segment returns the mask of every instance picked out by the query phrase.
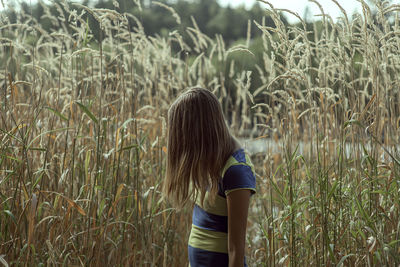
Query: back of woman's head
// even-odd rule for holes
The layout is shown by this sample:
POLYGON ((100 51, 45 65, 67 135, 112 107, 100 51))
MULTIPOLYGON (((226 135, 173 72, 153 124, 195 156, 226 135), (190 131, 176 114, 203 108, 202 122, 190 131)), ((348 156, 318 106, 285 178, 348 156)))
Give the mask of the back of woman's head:
POLYGON ((221 170, 234 148, 234 141, 225 122, 221 106, 216 96, 206 89, 198 88, 194 88, 187 91, 177 98, 170 108, 168 114, 168 141, 166 178, 164 184, 164 193, 175 202, 178 206, 182 206, 191 198, 195 195, 200 194, 202 201, 207 190, 210 190, 211 196, 215 195, 218 189, 218 183, 220 179, 221 170))

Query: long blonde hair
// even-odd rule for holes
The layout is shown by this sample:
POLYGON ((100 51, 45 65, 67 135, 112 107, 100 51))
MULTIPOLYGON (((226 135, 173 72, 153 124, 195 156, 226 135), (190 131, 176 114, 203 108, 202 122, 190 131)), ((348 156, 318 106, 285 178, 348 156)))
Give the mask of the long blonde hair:
POLYGON ((221 106, 216 96, 206 89, 198 88, 194 88, 187 91, 177 98, 168 111, 168 133, 166 177, 164 182, 163 191, 166 196, 173 201, 176 206, 183 207, 189 200, 200 196, 201 202, 203 202, 206 192, 210 190, 210 199, 213 200, 218 190, 218 184, 221 178, 221 170, 229 157, 235 149, 236 141, 229 131, 224 118, 221 106))

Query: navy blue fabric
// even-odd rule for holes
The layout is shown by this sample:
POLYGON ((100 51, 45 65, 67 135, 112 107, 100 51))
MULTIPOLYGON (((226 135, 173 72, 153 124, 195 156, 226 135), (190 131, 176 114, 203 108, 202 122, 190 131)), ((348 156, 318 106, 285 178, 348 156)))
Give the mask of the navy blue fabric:
POLYGON ((194 205, 192 220, 192 222, 194 225, 204 229, 221 232, 223 232, 227 233, 227 216, 222 216, 209 213, 200 208, 198 205, 194 205))
MULTIPOLYGON (((235 165, 230 167, 225 173, 218 186, 218 195, 222 197, 226 198, 225 191, 240 188, 255 188, 256 180, 253 172, 250 166, 243 165, 235 165)), ((244 149, 238 149, 231 155, 240 163, 249 163, 246 160, 244 149)), ((252 190, 252 194, 256 193, 252 190)))
POLYGON ((228 267, 229 265, 229 259, 228 254, 224 253, 214 252, 204 250, 188 246, 188 250, 190 267, 214 267, 212 266, 219 267, 228 267))
MULTIPOLYGON (((188 250, 190 267, 228 267, 229 265, 229 258, 228 254, 224 253, 214 252, 204 250, 188 246, 188 250)), ((247 267, 246 260, 246 258, 244 262, 244 267, 247 267)))
POLYGON ((246 163, 245 152, 244 154, 244 149, 239 149, 235 151, 232 155, 238 162, 242 163, 246 163))
MULTIPOLYGON (((226 191, 235 189, 240 188, 251 188, 255 189, 256 181, 255 177, 252 171, 250 166, 242 165, 235 165, 230 167, 229 167, 224 176, 222 185, 223 185, 222 191, 224 192, 226 191)), ((251 192, 254 193, 254 191, 251 192)))

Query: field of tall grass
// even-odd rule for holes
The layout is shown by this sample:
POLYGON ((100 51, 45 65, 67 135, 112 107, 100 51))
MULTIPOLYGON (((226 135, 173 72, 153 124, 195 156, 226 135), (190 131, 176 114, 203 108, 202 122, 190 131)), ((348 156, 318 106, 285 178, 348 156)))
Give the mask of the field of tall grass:
MULTIPOLYGON (((17 23, 12 23, 2 14, 0 29, 0 264, 7 266, 187 266, 186 247, 191 221, 191 206, 178 212, 163 199, 160 190, 165 172, 166 142, 166 113, 170 104, 181 91, 196 85, 211 89, 220 99, 234 135, 240 137, 245 147, 252 139, 263 145, 263 151, 251 155, 257 171, 257 194, 253 197, 249 213, 247 259, 249 266, 400 266, 400 45, 399 6, 382 1, 370 6, 362 0, 363 13, 351 17, 345 13, 336 23, 324 12, 323 5, 311 0, 321 11, 320 20, 310 24, 299 18, 298 25, 284 25, 280 19, 280 12, 291 13, 268 6, 265 13, 274 20, 275 27, 268 27, 261 21, 251 21, 263 34, 262 64, 256 66, 257 72, 234 67, 241 64, 234 55, 253 60, 256 55, 249 49, 252 41, 250 30, 244 44, 228 48, 221 36, 205 36, 193 19, 193 26, 184 30, 192 39, 191 43, 185 42, 180 31, 170 32, 169 36, 146 36, 139 18, 112 10, 91 8, 57 0, 58 15, 45 10, 46 19, 59 28, 57 32, 47 32, 27 13, 18 13, 17 23), (102 31, 97 41, 85 16, 91 16, 102 31), (262 82, 255 88, 252 81, 256 75, 262 82)), ((179 25, 179 14, 168 9, 179 25)))

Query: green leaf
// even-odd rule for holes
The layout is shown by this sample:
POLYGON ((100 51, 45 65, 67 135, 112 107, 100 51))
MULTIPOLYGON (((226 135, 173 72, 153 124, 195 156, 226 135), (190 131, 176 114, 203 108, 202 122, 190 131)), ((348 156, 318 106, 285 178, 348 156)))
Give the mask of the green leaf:
POLYGON ((86 155, 84 167, 86 180, 87 178, 88 180, 89 172, 89 168, 91 155, 91 151, 89 149, 87 152, 86 150, 86 155))
POLYGON ((88 16, 86 19, 86 24, 85 35, 83 43, 83 47, 86 47, 87 44, 90 39, 88 37, 89 29, 89 25, 88 16))
POLYGON ((32 188, 35 188, 38 183, 39 183, 42 178, 44 174, 44 172, 43 170, 36 180, 33 185, 32 188))
POLYGON ((44 107, 47 109, 51 111, 60 118, 65 121, 68 121, 68 118, 62 114, 58 111, 53 109, 50 107, 44 107))
POLYGON ((2 132, 7 135, 18 141, 18 142, 22 144, 23 143, 22 139, 21 139, 10 133, 12 131, 8 132, 0 128, 0 132, 2 132))
POLYGON ((285 205, 288 205, 289 201, 285 198, 284 194, 281 192, 279 188, 272 179, 270 179, 270 183, 273 187, 276 192, 277 192, 279 197, 285 205))
POLYGON ((124 147, 117 152, 133 149, 132 148, 138 147, 138 145, 137 144, 134 144, 124 147))
POLYGON ((86 106, 79 102, 76 102, 83 112, 87 114, 91 120, 97 124, 98 124, 98 120, 90 110, 86 106))
POLYGON ((5 255, 0 255, 0 262, 6 267, 8 267, 9 266, 7 262, 4 258, 5 255))
POLYGON ((371 225, 371 219, 370 217, 366 212, 362 206, 362 204, 358 198, 357 197, 353 198, 355 199, 357 207, 360 212, 366 221, 367 221, 368 225, 371 225))
POLYGON ((66 128, 62 128, 46 131, 41 133, 31 140, 27 146, 28 149, 30 149, 31 145, 39 138, 43 135, 44 135, 55 132, 67 130, 72 129, 74 128, 70 128, 68 127, 66 128))
POLYGON ((396 240, 392 241, 387 245, 392 246, 396 244, 396 243, 400 243, 400 240, 396 240))
POLYGON ((6 158, 16 161, 19 163, 23 162, 19 159, 11 156, 5 155, 6 158))
POLYGON ((15 217, 10 210, 3 210, 4 213, 11 217, 11 219, 15 222, 13 223, 17 224, 15 217))
POLYGON ((47 149, 39 147, 30 147, 29 150, 42 151, 47 151, 47 149))
POLYGON ((101 217, 103 213, 104 209, 106 206, 106 200, 104 197, 101 202, 98 209, 98 216, 101 217))
POLYGON ((328 247, 328 250, 331 261, 335 262, 333 261, 335 261, 335 256, 333 250, 334 252, 334 245, 332 244, 330 244, 326 247, 328 247))
MULTIPOLYGON (((11 176, 15 174, 15 172, 10 170, 7 170, 5 171, 7 174, 4 178, 0 180, 0 186, 4 183, 5 183, 9 180, 11 176)), ((3 194, 0 193, 2 196, 3 194)))
POLYGON ((338 264, 337 263, 336 267, 341 267, 346 259, 351 256, 355 256, 355 254, 351 254, 353 253, 346 255, 342 257, 338 264))
POLYGON ((333 196, 334 192, 338 185, 339 180, 336 180, 331 189, 328 195, 327 200, 328 202, 332 196, 333 196))

